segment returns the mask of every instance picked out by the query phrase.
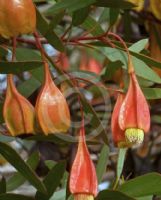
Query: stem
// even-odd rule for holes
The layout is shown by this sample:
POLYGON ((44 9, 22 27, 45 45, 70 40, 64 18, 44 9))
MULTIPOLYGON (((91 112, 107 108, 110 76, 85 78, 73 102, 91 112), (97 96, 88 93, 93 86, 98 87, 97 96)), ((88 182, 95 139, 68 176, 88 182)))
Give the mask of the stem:
POLYGON ((134 68, 132 62, 131 56, 128 48, 126 44, 122 38, 118 35, 114 33, 110 32, 108 32, 108 36, 113 36, 114 37, 122 43, 127 53, 128 59, 128 73, 130 74, 134 72, 134 68))
MULTIPOLYGON (((12 48, 13 46, 12 51, 12 57, 11 61, 14 62, 16 58, 16 46, 17 42, 16 41, 16 37, 13 37, 12 42, 12 48)), ((13 87, 13 75, 12 74, 8 74, 7 77, 7 82, 10 83, 10 86, 13 87)))
POLYGON ((39 37, 38 33, 36 32, 34 32, 34 35, 36 43, 37 48, 39 49, 41 54, 42 60, 44 62, 44 66, 45 78, 45 82, 49 81, 47 80, 52 80, 49 70, 48 64, 46 56, 46 54, 45 50, 44 50, 40 40, 39 37))
POLYGON ((41 55, 43 62, 46 62, 45 52, 39 39, 39 36, 37 32, 34 32, 34 35, 36 43, 37 48, 40 50, 41 55))

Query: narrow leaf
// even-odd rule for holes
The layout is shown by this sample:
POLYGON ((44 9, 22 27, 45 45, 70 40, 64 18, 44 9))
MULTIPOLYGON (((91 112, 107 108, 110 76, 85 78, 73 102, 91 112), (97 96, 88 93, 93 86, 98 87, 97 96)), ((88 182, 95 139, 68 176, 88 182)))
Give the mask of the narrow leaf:
MULTIPOLYGON (((10 191, 14 190, 23 184, 26 180, 19 172, 15 172, 13 176, 7 181, 7 191, 10 191)), ((28 158, 28 159, 26 163, 34 170, 35 170, 38 164, 39 160, 39 153, 35 152, 28 158)))
POLYGON ((98 163, 96 169, 98 181, 99 184, 101 182, 104 174, 106 170, 108 160, 109 154, 109 147, 106 145, 105 144, 102 148, 99 158, 98 163))
POLYGON ((6 62, 0 61, 0 74, 10 74, 8 73, 16 74, 26 71, 32 70, 37 68, 42 67, 42 62, 38 61, 32 61, 16 62, 6 62))
POLYGON ((41 182, 35 173, 29 166, 29 165, 25 163, 23 159, 17 154, 17 152, 8 145, 4 143, 0 142, 0 152, 5 159, 19 171, 33 186, 43 193, 47 192, 46 191, 44 184, 41 182))

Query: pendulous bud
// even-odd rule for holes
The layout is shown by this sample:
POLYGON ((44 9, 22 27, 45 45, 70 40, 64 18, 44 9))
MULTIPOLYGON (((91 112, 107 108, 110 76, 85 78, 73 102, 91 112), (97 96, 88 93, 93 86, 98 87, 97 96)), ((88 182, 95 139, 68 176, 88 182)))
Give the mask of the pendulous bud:
POLYGON ((19 35, 20 34, 26 34, 31 33, 35 31, 36 23, 36 14, 35 7, 32 1, 33 0, 0 0, 0 35, 4 37, 5 38, 15 37, 19 35))
POLYGON ((121 129, 125 132, 125 135, 127 143, 135 144, 139 144, 143 142, 144 136, 144 134, 148 132, 150 128, 150 113, 148 104, 146 100, 142 91, 141 90, 137 80, 134 72, 133 72, 129 74, 130 78, 130 81, 128 90, 124 100, 122 103, 119 114, 119 125, 121 129))
POLYGON ((97 178, 95 168, 90 156, 85 140, 85 132, 84 128, 81 128, 80 132, 78 148, 77 151, 76 156, 73 163, 70 174, 69 185, 70 192, 74 195, 74 200, 94 200, 94 196, 95 198, 97 194, 97 178))
POLYGON ((54 133, 67 132, 70 126, 70 114, 67 102, 60 90, 57 88, 52 79, 50 73, 49 68, 47 63, 45 63, 45 80, 37 99, 35 110, 36 110, 36 116, 40 126, 43 132, 47 135, 50 133, 54 133))
POLYGON ((35 115, 34 108, 30 102, 18 92, 13 82, 12 75, 8 75, 7 80, 7 91, 3 109, 3 115, 7 128, 9 132, 12 136, 16 136, 24 134, 30 134, 34 133, 34 129, 35 115))

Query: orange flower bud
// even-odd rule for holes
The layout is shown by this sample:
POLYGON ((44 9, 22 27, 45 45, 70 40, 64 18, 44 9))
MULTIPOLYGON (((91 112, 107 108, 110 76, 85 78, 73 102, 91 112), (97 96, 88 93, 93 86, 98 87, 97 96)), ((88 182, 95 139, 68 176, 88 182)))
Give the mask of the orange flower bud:
POLYGON ((1 35, 6 38, 13 37, 15 37, 20 34, 25 34, 34 32, 36 25, 36 14, 34 5, 32 1, 33 0, 1 0, 0 3, 0 35, 1 35))
POLYGON ((70 125, 70 114, 68 106, 66 101, 64 97, 60 91, 56 86, 53 81, 51 77, 47 63, 45 63, 45 81, 43 85, 37 100, 35 109, 36 111, 36 116, 38 120, 40 126, 43 132, 47 135, 50 133, 56 133, 65 132, 69 129, 70 125))
POLYGON ((127 142, 131 143, 132 144, 141 144, 144 138, 144 133, 148 132, 150 128, 150 114, 148 105, 146 100, 141 90, 137 80, 136 77, 135 73, 133 72, 134 73, 130 73, 130 81, 128 90, 125 98, 121 106, 119 116, 119 125, 122 130, 125 131, 125 135, 127 142))
POLYGON ((18 92, 13 82, 12 75, 9 75, 7 79, 7 91, 3 109, 3 114, 6 125, 9 131, 12 136, 23 135, 21 134, 30 133, 28 134, 34 133, 34 125, 35 117, 34 108, 29 101, 18 92))
POLYGON ((94 200, 94 196, 95 198, 97 194, 97 180, 95 168, 90 156, 87 146, 86 146, 84 129, 82 128, 80 132, 78 148, 72 167, 70 175, 69 185, 70 191, 73 195, 74 193, 74 199, 77 200, 94 200))

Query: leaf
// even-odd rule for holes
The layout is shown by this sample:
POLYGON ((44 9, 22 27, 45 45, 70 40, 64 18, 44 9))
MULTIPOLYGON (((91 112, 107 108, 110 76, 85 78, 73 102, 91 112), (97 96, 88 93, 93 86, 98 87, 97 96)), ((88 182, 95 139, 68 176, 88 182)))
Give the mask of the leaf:
POLYGON ((108 190, 104 190, 100 192, 96 198, 96 200, 108 200, 106 199, 113 200, 135 200, 135 199, 129 196, 127 196, 127 195, 117 191, 108 190))
POLYGON ((94 19, 92 17, 88 16, 86 20, 85 20, 81 26, 90 33, 94 36, 97 36, 103 34, 104 32, 102 28, 98 22, 94 19))
POLYGON ((109 17, 110 21, 109 19, 110 25, 111 26, 113 26, 117 20, 119 15, 120 9, 114 8, 110 8, 109 13, 109 17))
POLYGON ((60 162, 58 163, 50 170, 48 174, 43 181, 43 182, 45 185, 47 189, 47 195, 41 194, 39 191, 36 195, 36 198, 40 197, 44 199, 48 199, 47 200, 51 197, 58 186, 59 185, 62 178, 64 174, 66 166, 66 162, 60 162))
POLYGON ((152 200, 153 198, 153 196, 146 196, 142 197, 136 199, 138 200, 152 200))
POLYGON ((46 159, 45 164, 49 169, 50 171, 56 164, 56 162, 52 160, 47 160, 46 159))
POLYGON ((98 161, 98 163, 96 169, 98 182, 99 184, 102 180, 104 174, 106 170, 108 160, 109 154, 109 147, 106 145, 105 144, 102 148, 98 161))
POLYGON ((0 182, 0 194, 6 193, 6 181, 4 177, 3 176, 0 182))
MULTIPOLYGON (((145 79, 152 81, 152 82, 161 83, 161 80, 159 76, 150 68, 141 60, 135 57, 132 57, 132 59, 135 69, 137 75, 145 79)), ((101 51, 102 54, 113 62, 119 60, 124 64, 123 67, 123 68, 127 70, 127 57, 126 53, 120 50, 111 48, 110 47, 107 47, 99 49, 96 50, 101 51)))
POLYGON ((153 99, 161 99, 161 89, 159 88, 142 88, 143 91, 145 96, 147 97, 145 98, 150 100, 153 99))
POLYGON ((41 84, 38 80, 33 77, 31 77, 31 78, 23 82, 19 85, 18 86, 18 90, 23 96, 28 97, 41 86, 41 84))
POLYGON ((135 7, 135 5, 125 0, 118 0, 120 1, 116 0, 107 0, 109 1, 105 0, 97 0, 97 3, 95 3, 96 6, 103 7, 119 8, 124 9, 129 9, 135 7))
POLYGON ((50 170, 48 174, 45 178, 44 181, 43 181, 47 189, 48 195, 51 196, 54 192, 60 183, 61 180, 64 174, 66 166, 66 162, 59 162, 59 163, 55 165, 52 169, 53 170, 50 170))
POLYGON ((140 40, 133 44, 129 47, 129 50, 137 53, 141 52, 146 46, 148 43, 148 39, 144 39, 140 40))
POLYGON ((46 191, 44 184, 41 182, 35 173, 29 166, 29 165, 25 163, 23 159, 17 154, 17 152, 8 145, 4 143, 0 142, 0 154, 12 165, 18 170, 18 172, 22 174, 35 188, 43 193, 47 192, 46 191))
POLYGON ((10 199, 15 200, 35 200, 31 197, 28 197, 23 195, 13 194, 1 194, 0 196, 0 200, 12 200, 10 199))
POLYGON ((120 148, 119 151, 117 163, 117 172, 116 172, 118 180, 121 176, 124 164, 126 154, 127 150, 126 148, 120 148))
POLYGON ((65 11, 63 10, 58 13, 52 15, 53 17, 54 18, 50 21, 49 26, 49 27, 48 31, 53 30, 55 27, 56 29, 56 27, 62 19, 65 13, 65 11))
POLYGON ((136 197, 142 197, 150 195, 160 195, 161 193, 161 186, 160 188, 161 182, 161 175, 158 173, 151 173, 144 175, 130 180, 125 182, 125 183, 121 185, 118 189, 120 191, 127 194, 128 195, 136 197))
POLYGON ((72 24, 75 26, 77 26, 83 23, 88 16, 90 11, 90 7, 89 6, 78 10, 73 13, 72 20, 72 24))
POLYGON ((51 7, 48 9, 47 14, 54 13, 59 11, 63 9, 68 9, 70 13, 71 12, 72 12, 88 6, 91 5, 97 1, 95 0, 70 0, 71 1, 66 0, 62 0, 55 4, 51 7))
POLYGON ((64 47, 62 42, 58 36, 56 34, 51 28, 51 26, 50 28, 51 24, 49 25, 47 21, 45 19, 41 14, 38 9, 36 9, 37 17, 37 27, 40 32, 47 40, 54 48, 60 51, 64 51, 64 47))
POLYGON ((42 67, 42 62, 38 61, 31 61, 15 62, 6 62, 0 61, 0 74, 11 74, 9 73, 16 74, 21 73, 25 71, 29 71, 37 68, 42 67))
MULTIPOLYGON (((13 176, 7 181, 7 191, 11 191, 14 190, 23 184, 26 180, 19 172, 15 172, 13 176)), ((35 170, 39 162, 39 154, 38 152, 34 152, 28 159, 26 163, 34 170, 35 170)))

